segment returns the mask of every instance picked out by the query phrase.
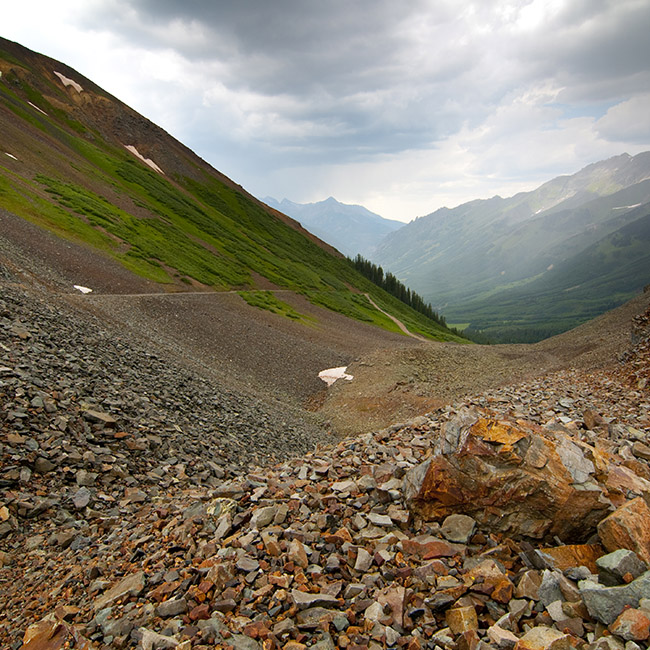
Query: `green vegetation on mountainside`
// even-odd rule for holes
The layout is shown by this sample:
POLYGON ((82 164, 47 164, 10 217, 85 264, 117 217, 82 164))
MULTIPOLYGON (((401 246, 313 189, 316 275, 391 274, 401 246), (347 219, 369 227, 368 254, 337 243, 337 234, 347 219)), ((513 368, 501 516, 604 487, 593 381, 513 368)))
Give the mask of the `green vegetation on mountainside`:
POLYGON ((195 157, 165 133, 83 80, 84 92, 80 97, 51 80, 52 61, 30 53, 27 60, 0 47, 0 69, 12 68, 0 78, 0 128, 6 136, 5 150, 15 156, 0 166, 0 199, 4 208, 65 238, 88 244, 119 261, 130 270, 153 281, 170 284, 197 283, 219 290, 240 290, 246 301, 294 320, 302 318, 292 308, 266 293, 253 298, 258 275, 280 287, 303 294, 313 303, 396 332, 396 326, 361 295, 366 292, 415 331, 439 340, 460 340, 446 328, 401 304, 359 274, 346 259, 334 254, 285 221, 195 157), (158 153, 154 156, 166 175, 153 171, 123 146, 142 141, 158 153))
POLYGON ((638 288, 650 282, 650 269, 641 247, 635 246, 634 239, 624 237, 613 247, 614 257, 604 255, 604 261, 616 259, 617 270, 588 261, 584 253, 638 218, 637 207, 650 202, 650 151, 632 157, 625 154, 589 166, 574 175, 554 179, 532 192, 520 193, 512 197, 472 201, 451 209, 442 208, 427 216, 416 219, 388 236, 373 256, 373 261, 380 264, 444 314, 452 322, 471 322, 471 328, 463 332, 477 341, 477 329, 498 342, 534 341, 571 328, 630 298, 638 288), (565 272, 567 285, 557 279, 565 272), (571 289, 580 283, 580 290, 571 289))
POLYGON ((460 319, 464 317, 471 321, 470 332, 477 330, 493 342, 533 342, 570 329, 599 315, 625 302, 639 292, 650 280, 650 203, 633 210, 629 217, 632 221, 554 268, 526 286, 518 287, 496 294, 488 301, 469 302, 453 310, 454 316, 460 319))
POLYGON ((241 291, 237 293, 250 305, 294 320, 303 320, 307 322, 310 318, 296 311, 292 306, 285 302, 278 299, 276 295, 271 291, 241 291))

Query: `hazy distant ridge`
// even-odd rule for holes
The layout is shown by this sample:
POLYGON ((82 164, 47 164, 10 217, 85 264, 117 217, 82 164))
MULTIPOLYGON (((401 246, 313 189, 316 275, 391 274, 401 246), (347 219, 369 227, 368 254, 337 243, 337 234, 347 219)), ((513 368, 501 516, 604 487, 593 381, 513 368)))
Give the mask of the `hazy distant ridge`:
POLYGON ((615 233, 645 216, 644 204, 650 202, 650 151, 633 156, 624 154, 588 166, 573 175, 557 177, 534 190, 506 198, 498 197, 468 202, 452 209, 443 208, 414 221, 386 237, 371 258, 444 312, 450 322, 470 323, 482 329, 518 329, 535 328, 540 336, 567 329, 624 301, 650 281, 650 264, 642 261, 645 226, 639 226, 610 239, 615 233), (570 281, 557 278, 562 269, 581 275, 580 287, 574 288, 570 281), (572 301, 557 300, 556 292, 568 290, 572 291, 572 301), (599 268, 615 275, 617 279, 597 277, 599 268), (616 260, 628 267, 626 274, 617 269, 616 260), (608 251, 599 266, 593 255, 603 255, 608 251), (551 306, 556 324, 549 327, 551 306), (582 254, 593 246, 592 257, 582 254), (583 273, 585 268, 590 268, 593 278, 583 273))
POLYGON ((324 241, 330 244, 349 257, 354 257, 358 253, 366 257, 370 256, 383 238, 403 226, 402 222, 386 219, 362 206, 341 203, 332 197, 320 202, 303 204, 293 202, 285 198, 280 203, 271 196, 263 199, 266 204, 297 220, 309 231, 324 241))

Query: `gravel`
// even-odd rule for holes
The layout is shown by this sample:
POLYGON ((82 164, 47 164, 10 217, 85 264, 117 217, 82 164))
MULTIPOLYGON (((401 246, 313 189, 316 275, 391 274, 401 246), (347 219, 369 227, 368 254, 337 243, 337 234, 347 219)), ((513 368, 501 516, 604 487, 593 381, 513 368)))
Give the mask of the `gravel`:
MULTIPOLYGON (((60 405, 77 405, 80 410, 96 410, 110 415, 116 420, 118 429, 138 430, 144 434, 162 434, 170 454, 180 454, 185 460, 210 456, 217 464, 234 467, 304 452, 325 441, 329 435, 315 416, 285 404, 275 404, 211 381, 205 372, 202 377, 139 345, 128 336, 122 336, 107 328, 91 314, 74 310, 51 294, 40 294, 17 287, 3 286, 0 302, 0 365, 7 368, 0 384, 0 395, 8 411, 24 409, 27 416, 11 423, 18 432, 41 426, 40 420, 33 424, 29 408, 35 399, 51 400, 54 414, 60 405)), ((7 270, 0 265, 1 272, 6 278, 7 270)))

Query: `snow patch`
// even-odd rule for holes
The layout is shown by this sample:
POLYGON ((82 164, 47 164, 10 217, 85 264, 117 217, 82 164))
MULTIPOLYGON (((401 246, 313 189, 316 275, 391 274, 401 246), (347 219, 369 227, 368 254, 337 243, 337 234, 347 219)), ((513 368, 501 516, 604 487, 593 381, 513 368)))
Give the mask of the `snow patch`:
POLYGON ((15 160, 18 160, 14 155, 8 152, 5 152, 5 155, 15 160))
POLYGON ((28 104, 41 113, 47 116, 48 114, 40 108, 31 102, 28 102, 28 104))
POLYGON ((78 285, 73 285, 75 289, 79 290, 81 293, 86 294, 93 292, 91 291, 93 290, 84 286, 78 285))
POLYGON ((344 379, 349 381, 353 379, 353 376, 346 373, 347 366, 339 367, 327 369, 319 372, 319 378, 326 382, 328 386, 330 386, 339 379, 344 379))
POLYGON ((83 90, 82 86, 73 80, 66 77, 62 74, 56 71, 53 71, 55 75, 57 75, 61 81, 66 87, 71 86, 80 94, 83 90))
POLYGON ((630 209, 638 207, 642 205, 641 203, 637 203, 637 204, 625 206, 620 206, 611 208, 614 210, 617 210, 630 209))
POLYGON ((143 162, 160 174, 165 175, 162 169, 154 162, 150 158, 146 158, 141 155, 138 151, 135 146, 131 145, 124 145, 127 150, 128 150, 141 160, 143 162))

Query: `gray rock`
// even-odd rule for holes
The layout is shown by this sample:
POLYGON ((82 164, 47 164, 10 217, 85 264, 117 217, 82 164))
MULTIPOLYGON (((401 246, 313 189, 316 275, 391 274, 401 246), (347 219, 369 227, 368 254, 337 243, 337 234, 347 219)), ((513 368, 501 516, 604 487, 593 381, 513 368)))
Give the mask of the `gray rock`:
POLYGON ((260 650, 261 646, 258 642, 251 638, 243 635, 234 635, 228 638, 228 645, 233 647, 236 650, 260 650))
POLYGON ((179 598, 175 599, 171 599, 160 603, 156 609, 157 615, 163 618, 172 617, 186 612, 188 608, 185 598, 179 598))
POLYGON ((596 564, 599 570, 599 582, 604 585, 609 586, 613 586, 620 585, 625 583, 624 576, 630 573, 634 579, 643 574, 647 569, 646 565, 640 560, 634 551, 626 549, 620 549, 596 559, 596 564))
POLYGON ((214 637, 216 641, 221 641, 221 634, 227 630, 227 628, 224 624, 220 616, 214 615, 209 619, 198 621, 197 625, 204 638, 210 636, 214 637))
POLYGON ((141 638, 140 642, 142 650, 160 650, 164 649, 175 648, 179 645, 179 641, 172 637, 165 636, 144 628, 140 628, 141 638))
POLYGON ((273 522, 278 510, 278 505, 273 505, 256 509, 253 513, 250 523, 251 528, 260 529, 258 528, 263 528, 269 525, 273 522))
POLYGON ((324 631, 324 638, 311 646, 311 650, 336 650, 336 646, 330 634, 324 631))
POLYGON ((316 594, 308 593, 293 589, 291 592, 291 598, 299 610, 303 610, 315 607, 339 607, 339 601, 333 596, 326 594, 316 594))
POLYGON ((623 610, 627 606, 637 608, 641 599, 650 597, 650 571, 648 571, 627 585, 610 587, 589 581, 581 581, 578 585, 581 595, 590 615, 606 625, 611 624, 623 610))
POLYGON ((75 478, 77 485, 89 487, 94 486, 98 475, 93 472, 89 472, 85 469, 81 469, 76 472, 75 478))
POLYGON ((452 514, 445 518, 441 527, 441 533, 448 541, 466 544, 472 536, 476 527, 476 521, 472 518, 466 515, 458 514, 452 514))
POLYGON ((46 474, 56 469, 56 465, 49 460, 43 457, 39 456, 34 463, 34 469, 37 473, 42 474, 46 474))
POLYGON ((368 520, 373 524, 377 526, 389 527, 393 525, 392 519, 390 516, 372 512, 368 514, 368 520))
POLYGON ((144 572, 140 571, 126 577, 104 594, 95 600, 93 606, 96 611, 102 609, 111 605, 118 600, 128 596, 137 596, 142 592, 145 586, 145 577, 144 572))
POLYGON ((358 548, 357 556, 355 564, 354 569, 359 572, 364 573, 368 571, 372 565, 373 559, 372 555, 367 551, 363 548, 358 548))
POLYGON ((236 562, 236 567, 241 571, 248 573, 257 570, 259 567, 259 562, 255 559, 248 556, 244 556, 236 562))
POLYGON ((555 572, 547 569, 543 571, 542 582, 539 587, 538 596, 540 601, 547 607, 552 603, 559 600, 564 601, 565 599, 562 593, 558 576, 555 572))
POLYGON ((334 610, 316 606, 298 612, 296 617, 296 621, 299 629, 304 630, 310 630, 319 627, 323 624, 333 621, 333 619, 341 613, 334 610))
POLYGON ((77 510, 81 510, 85 508, 90 502, 92 494, 89 489, 85 487, 82 487, 73 495, 72 500, 74 505, 77 510))

